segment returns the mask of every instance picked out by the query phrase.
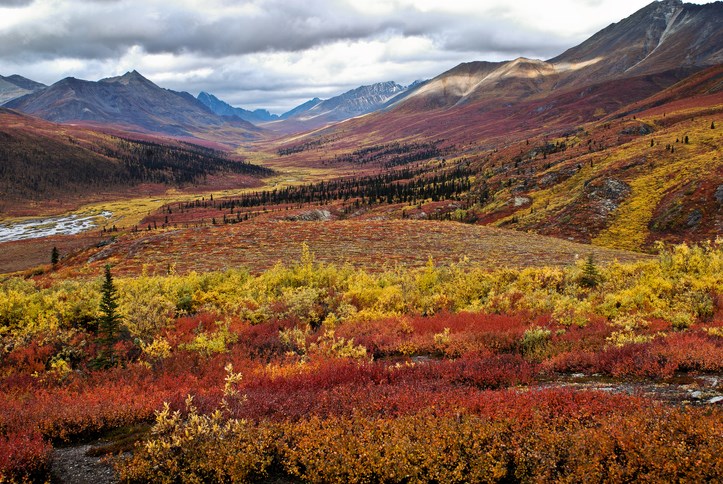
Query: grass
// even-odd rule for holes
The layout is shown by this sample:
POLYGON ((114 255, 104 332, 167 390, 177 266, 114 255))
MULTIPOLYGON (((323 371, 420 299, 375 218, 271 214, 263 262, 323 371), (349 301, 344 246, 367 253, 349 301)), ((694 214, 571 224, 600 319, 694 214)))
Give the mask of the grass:
POLYGON ((208 226, 162 231, 147 231, 118 238, 112 245, 92 250, 67 262, 60 271, 59 278, 66 271, 78 271, 93 274, 106 262, 115 263, 115 270, 127 274, 151 273, 165 274, 172 265, 179 272, 221 270, 234 267, 246 267, 255 272, 269 268, 278 262, 286 262, 299 258, 304 242, 312 249, 319 261, 338 264, 350 263, 354 266, 374 270, 397 265, 419 267, 426 265, 430 258, 437 264, 447 264, 464 260, 490 268, 554 265, 568 265, 593 253, 596 260, 602 262, 639 260, 646 257, 635 253, 598 248, 552 238, 501 229, 450 222, 399 220, 355 220, 315 222, 290 222, 256 221, 230 225, 208 226))

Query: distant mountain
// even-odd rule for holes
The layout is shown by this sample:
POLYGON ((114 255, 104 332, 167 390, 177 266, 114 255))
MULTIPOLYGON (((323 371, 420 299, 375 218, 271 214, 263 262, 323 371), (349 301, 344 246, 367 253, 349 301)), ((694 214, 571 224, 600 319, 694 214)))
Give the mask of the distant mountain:
POLYGON ((259 129, 247 122, 237 118, 219 116, 188 93, 162 89, 135 71, 120 76, 108 78, 95 82, 69 78, 64 79, 43 90, 9 102, 5 106, 55 122, 81 122, 116 126, 125 129, 179 136, 193 136, 197 133, 226 126, 240 128, 247 137, 254 137, 259 129))
POLYGON ((23 77, 18 75, 5 76, 0 76, 0 105, 1 105, 12 100, 43 89, 47 87, 46 85, 23 77))
POLYGON ((317 105, 323 102, 320 98, 316 97, 284 113, 279 117, 282 119, 287 119, 295 117, 311 109, 317 105))
POLYGON ((306 110, 295 113, 293 117, 304 120, 308 120, 317 118, 326 122, 339 121, 372 112, 382 107, 390 100, 404 92, 406 88, 392 81, 388 81, 359 87, 318 103, 306 110))
POLYGON ((229 116, 236 117, 254 124, 259 124, 279 119, 278 115, 271 114, 268 110, 262 109, 258 109, 251 111, 241 108, 232 106, 213 95, 206 92, 200 92, 197 98, 198 100, 216 114, 222 116, 229 116))
POLYGON ((392 81, 362 86, 326 100, 314 98, 281 115, 280 121, 267 127, 281 131, 298 131, 315 128, 370 113, 384 108, 395 100, 402 98, 405 93, 409 92, 409 87, 402 86, 392 81))

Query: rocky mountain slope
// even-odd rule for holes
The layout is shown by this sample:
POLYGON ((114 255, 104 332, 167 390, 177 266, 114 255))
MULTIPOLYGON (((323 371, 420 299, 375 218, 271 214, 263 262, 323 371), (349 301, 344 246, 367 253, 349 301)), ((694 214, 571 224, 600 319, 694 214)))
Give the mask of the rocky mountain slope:
POLYGON ((486 102, 485 108, 495 107, 532 98, 541 98, 557 92, 613 81, 673 71, 679 71, 674 80, 681 80, 695 70, 723 63, 723 1, 704 5, 685 4, 678 0, 666 0, 661 2, 654 2, 625 19, 602 30, 584 42, 547 61, 521 58, 506 62, 473 62, 462 64, 438 76, 400 102, 398 107, 409 111, 448 108, 473 102, 486 102))
POLYGON ((0 105, 1 105, 12 100, 43 89, 47 87, 45 85, 18 75, 5 76, 0 76, 0 105))
POLYGON ((238 118, 218 116, 188 93, 160 88, 137 72, 133 71, 118 77, 108 78, 95 82, 69 78, 64 79, 43 90, 6 103, 5 107, 17 110, 58 123, 83 122, 95 125, 111 125, 134 131, 160 133, 176 136, 189 136, 212 128, 216 129, 226 126, 232 126, 241 130, 239 134, 251 137, 258 133, 258 129, 251 124, 238 118))
POLYGON ((377 111, 402 98, 409 89, 392 81, 388 81, 369 85, 361 86, 329 99, 323 100, 315 98, 285 113, 280 117, 281 121, 264 126, 270 129, 289 132, 307 130, 330 124, 377 111))
POLYGON ((262 109, 257 109, 252 111, 233 106, 219 99, 215 96, 206 92, 201 92, 197 97, 198 100, 216 114, 222 116, 236 117, 254 124, 259 124, 279 119, 278 115, 271 114, 268 110, 262 109))

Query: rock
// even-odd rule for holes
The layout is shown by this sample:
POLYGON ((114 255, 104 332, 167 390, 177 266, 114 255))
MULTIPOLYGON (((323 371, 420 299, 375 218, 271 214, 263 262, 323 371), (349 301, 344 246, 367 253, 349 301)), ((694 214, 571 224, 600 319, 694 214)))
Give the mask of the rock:
POLYGON ((513 198, 513 206, 515 207, 519 207, 527 204, 531 202, 531 198, 520 196, 518 196, 513 198))
POLYGON ((295 221, 326 221, 331 219, 331 213, 327 210, 321 210, 318 209, 314 210, 303 212, 297 215, 293 215, 286 217, 286 220, 295 221))
POLYGON ((707 402, 707 403, 712 404, 717 404, 723 402, 723 396, 715 396, 717 397, 710 398, 707 402))
POLYGON ((51 472, 53 478, 51 482, 86 484, 108 484, 118 482, 111 463, 99 457, 90 457, 86 455, 87 451, 92 447, 88 444, 84 444, 61 448, 57 448, 53 450, 53 456, 51 472))
POLYGON ((688 219, 685 225, 689 228, 693 228, 697 226, 701 223, 703 216, 702 212, 698 209, 694 209, 690 214, 688 219))
POLYGON ((695 391, 691 393, 691 398, 696 399, 698 400, 702 398, 703 393, 700 391, 695 391))
POLYGON ((629 185, 622 181, 612 178, 607 178, 600 183, 588 184, 585 188, 585 193, 588 199, 592 202, 597 213, 602 216, 606 216, 617 208, 622 201, 631 193, 631 189, 629 185))
POLYGON ((717 187, 714 196, 716 200, 719 204, 723 205, 723 184, 722 184, 717 187))
POLYGON ((633 125, 625 127, 620 133, 624 135, 645 135, 649 134, 653 132, 652 128, 648 124, 641 123, 637 125, 633 125))

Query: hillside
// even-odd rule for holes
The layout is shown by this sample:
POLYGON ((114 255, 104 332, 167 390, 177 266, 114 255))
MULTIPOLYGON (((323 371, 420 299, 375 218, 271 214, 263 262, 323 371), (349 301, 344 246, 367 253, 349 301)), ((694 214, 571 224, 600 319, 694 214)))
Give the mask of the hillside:
MULTIPOLYGON (((437 138, 429 141, 391 130, 395 112, 386 113, 387 129, 362 142, 355 121, 278 147, 276 159, 266 158, 270 165, 285 169, 311 164, 339 172, 355 173, 354 177, 276 191, 268 196, 248 196, 230 201, 225 205, 239 207, 239 213, 269 218, 295 216, 301 206, 311 210, 316 203, 324 205, 331 218, 421 218, 450 219, 479 224, 492 224, 599 245, 637 250, 650 249, 656 240, 681 241, 707 241, 720 234, 723 221, 721 162, 723 98, 723 67, 712 67, 662 90, 659 83, 673 83, 675 76, 654 75, 601 84, 585 90, 583 96, 574 93, 525 104, 523 111, 506 108, 476 116, 489 121, 482 125, 469 124, 464 128, 436 129, 437 138), (261 205, 272 211, 268 214, 259 213, 261 205)), ((187 212, 188 220, 222 216, 223 212, 187 212)), ((453 111, 460 116, 472 109, 463 107, 453 111)), ((425 119, 406 131, 430 122, 425 119)))
POLYGON ((557 66, 582 66, 580 75, 571 77, 563 82, 580 84, 580 77, 601 80, 659 72, 673 69, 715 65, 723 62, 723 3, 717 2, 701 5, 685 3, 679 0, 666 0, 654 2, 627 18, 609 26, 579 45, 548 61, 557 66))
POLYGON ((21 213, 30 209, 25 205, 30 202, 55 203, 60 200, 75 205, 81 200, 106 196, 132 196, 139 184, 146 184, 151 192, 173 187, 197 184, 217 175, 233 176, 240 185, 258 185, 258 177, 268 175, 270 171, 207 148, 165 139, 149 137, 141 140, 121 137, 82 128, 55 124, 0 107, 0 172, 1 213, 21 213))

